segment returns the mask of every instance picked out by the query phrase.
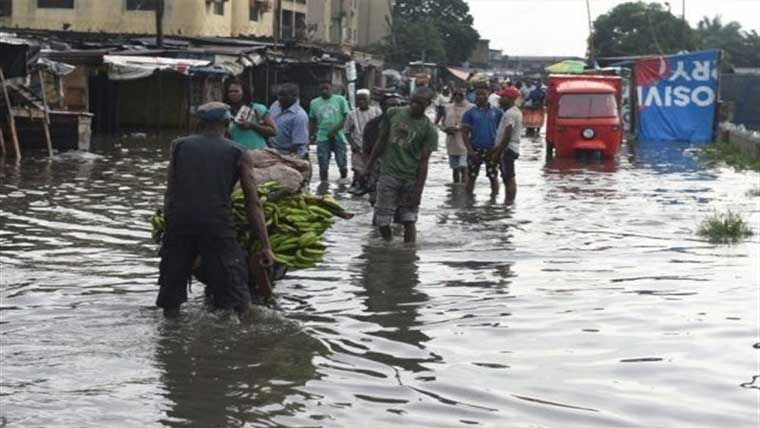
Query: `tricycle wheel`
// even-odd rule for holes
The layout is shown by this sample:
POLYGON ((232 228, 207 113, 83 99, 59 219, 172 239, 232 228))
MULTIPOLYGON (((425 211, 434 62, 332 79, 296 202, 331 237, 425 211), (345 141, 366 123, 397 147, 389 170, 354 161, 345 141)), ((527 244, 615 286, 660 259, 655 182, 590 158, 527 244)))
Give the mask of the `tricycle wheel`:
POLYGON ((547 160, 551 160, 553 158, 554 154, 554 148, 553 144, 547 141, 546 144, 546 158, 547 160))

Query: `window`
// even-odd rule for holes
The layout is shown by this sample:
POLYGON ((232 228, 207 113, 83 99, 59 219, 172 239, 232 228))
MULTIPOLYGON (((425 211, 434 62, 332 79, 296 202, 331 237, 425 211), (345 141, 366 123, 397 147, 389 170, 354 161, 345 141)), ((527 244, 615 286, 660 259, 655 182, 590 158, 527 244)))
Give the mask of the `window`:
POLYGON ((225 12, 224 10, 225 8, 225 3, 221 1, 217 1, 213 3, 213 12, 215 15, 224 16, 225 12))
POLYGON ((560 98, 559 105, 559 117, 566 118, 582 118, 605 117, 617 117, 617 103, 614 94, 565 94, 560 98))
POLYGON ((294 37, 294 29, 292 24, 293 22, 293 12, 289 10, 281 10, 282 17, 281 21, 282 25, 281 26, 280 35, 282 39, 290 39, 294 37))
POLYGON ((295 37, 302 40, 306 38, 306 26, 307 28, 306 19, 306 14, 297 12, 295 14, 295 33, 296 31, 295 37))
POLYGON ((127 0, 126 7, 127 11, 135 11, 139 10, 154 11, 157 9, 158 4, 158 0, 127 0))
POLYGON ((249 13, 249 20, 252 21, 258 21, 260 16, 262 12, 262 3, 258 0, 252 0, 250 4, 249 13))
POLYGON ((12 16, 12 0, 0 0, 0 17, 8 17, 12 16))
POLYGON ((49 8, 70 9, 74 9, 74 0, 37 0, 37 8, 49 8))

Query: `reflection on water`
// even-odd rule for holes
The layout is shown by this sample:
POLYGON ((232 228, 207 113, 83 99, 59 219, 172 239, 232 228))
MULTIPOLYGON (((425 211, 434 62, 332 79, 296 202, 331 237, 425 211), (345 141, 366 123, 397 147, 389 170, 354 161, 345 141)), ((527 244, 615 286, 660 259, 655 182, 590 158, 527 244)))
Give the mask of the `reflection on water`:
MULTIPOLYGON (((419 307, 423 306, 428 297, 417 289, 419 282, 417 267, 419 261, 414 247, 398 248, 394 247, 365 245, 360 258, 364 264, 360 269, 358 282, 360 289, 355 293, 358 300, 363 302, 366 315, 356 318, 378 325, 378 330, 369 334, 391 341, 403 343, 422 349, 430 338, 421 331, 422 323, 417 320, 419 307)), ((390 366, 398 366, 413 373, 427 370, 419 363, 435 359, 404 359, 391 354, 368 353, 364 356, 390 366)))
POLYGON ((733 246, 714 246, 695 237, 694 229, 713 209, 743 212, 760 235, 760 199, 745 196, 760 180, 759 174, 704 168, 683 146, 628 145, 615 162, 544 161, 542 141, 526 139, 517 165, 518 201, 509 207, 492 198, 484 180, 473 197, 451 183, 445 152, 435 154, 421 214, 418 245, 386 244, 371 230, 371 210, 364 201, 345 194, 346 186, 332 183, 320 190, 336 194, 357 217, 337 223, 326 237, 331 249, 319 268, 292 273, 278 285, 281 312, 259 311, 253 323, 238 324, 203 307, 201 290, 196 286, 180 323, 165 322, 154 308, 157 260, 146 219, 162 200, 167 154, 165 141, 118 142, 95 150, 98 156, 25 157, 19 165, 6 160, 0 167, 0 395, 0 423, 12 427, 190 426, 195 427, 457 427, 465 425, 496 427, 754 427, 758 425, 758 328, 760 239, 733 246))
POLYGON ((324 350, 318 341, 301 332, 297 324, 265 309, 260 309, 252 325, 237 322, 214 314, 195 315, 197 319, 185 319, 180 323, 167 322, 161 326, 155 352, 156 364, 167 403, 166 416, 161 420, 165 426, 176 427, 194 426, 201 427, 239 426, 248 421, 262 421, 293 412, 283 404, 294 389, 302 387, 310 380, 318 378, 311 360, 324 350))

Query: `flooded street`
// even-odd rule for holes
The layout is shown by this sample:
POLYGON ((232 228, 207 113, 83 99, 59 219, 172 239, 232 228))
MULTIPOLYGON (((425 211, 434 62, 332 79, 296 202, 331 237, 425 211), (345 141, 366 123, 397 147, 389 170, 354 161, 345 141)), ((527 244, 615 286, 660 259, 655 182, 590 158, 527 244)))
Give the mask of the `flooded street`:
POLYGON ((147 218, 162 202, 168 145, 142 140, 94 150, 100 159, 45 159, 28 155, 18 167, 7 160, 0 170, 1 427, 519 427, 757 427, 760 422, 760 199, 746 194, 760 183, 760 174, 703 166, 676 146, 670 152, 650 144, 624 148, 617 163, 580 165, 573 161, 545 161, 542 141, 524 140, 517 167, 518 201, 512 208, 490 200, 487 179, 480 177, 474 202, 451 184, 445 150, 436 153, 424 197, 417 245, 385 244, 371 228, 371 209, 364 199, 351 198, 345 185, 330 184, 342 204, 358 214, 352 221, 341 221, 325 236, 330 246, 324 262, 314 269, 294 272, 277 285, 281 311, 260 310, 253 325, 239 325, 224 316, 205 311, 201 284, 196 283, 180 323, 166 322, 154 307, 158 261, 147 218), (715 210, 737 210, 750 220, 756 236, 735 246, 712 245, 694 234, 700 221, 715 210))

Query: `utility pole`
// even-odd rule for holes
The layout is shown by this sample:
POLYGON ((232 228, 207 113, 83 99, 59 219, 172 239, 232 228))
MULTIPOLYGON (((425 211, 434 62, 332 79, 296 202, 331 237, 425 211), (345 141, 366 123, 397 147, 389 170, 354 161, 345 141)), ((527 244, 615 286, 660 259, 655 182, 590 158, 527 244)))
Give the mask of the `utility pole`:
POLYGON ((593 32, 593 26, 591 14, 590 4, 590 0, 586 0, 587 11, 589 28, 589 58, 592 68, 595 64, 595 52, 593 32))
POLYGON ((156 4, 155 13, 156 22, 157 44, 158 48, 163 48, 163 26, 164 4, 164 0, 156 0, 156 4))
POLYGON ((686 19, 686 0, 682 0, 682 10, 683 32, 683 41, 684 43, 683 50, 686 51, 688 50, 688 25, 686 19))

